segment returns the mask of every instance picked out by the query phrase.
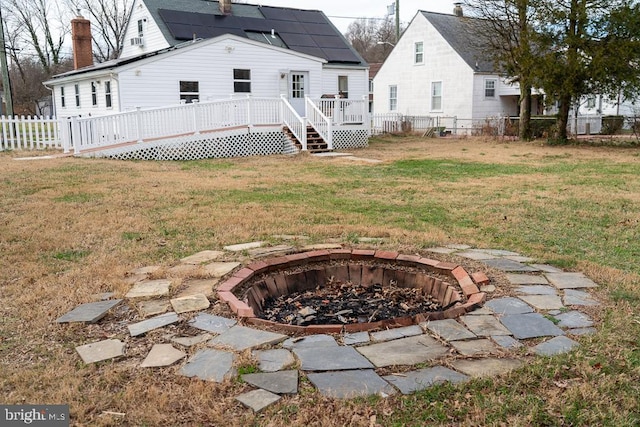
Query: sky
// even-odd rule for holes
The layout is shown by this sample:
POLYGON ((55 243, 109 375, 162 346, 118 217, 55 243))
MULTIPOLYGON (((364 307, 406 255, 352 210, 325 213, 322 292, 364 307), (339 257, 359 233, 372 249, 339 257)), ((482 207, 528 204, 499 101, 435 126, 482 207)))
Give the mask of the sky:
MULTIPOLYGON (((395 4, 396 0, 260 0, 248 0, 247 3, 254 4, 261 4, 267 6, 282 6, 303 9, 320 10, 325 13, 343 34, 351 22, 359 18, 384 18, 387 13, 387 6, 395 4)), ((454 0, 399 0, 400 21, 407 25, 419 10, 452 14, 454 0)))

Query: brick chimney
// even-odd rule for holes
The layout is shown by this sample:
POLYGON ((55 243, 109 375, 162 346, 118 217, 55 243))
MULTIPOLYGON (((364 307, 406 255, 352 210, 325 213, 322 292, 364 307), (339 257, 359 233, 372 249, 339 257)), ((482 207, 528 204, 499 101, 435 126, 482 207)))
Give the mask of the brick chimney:
POLYGON ((231 0, 219 0, 219 7, 222 14, 226 15, 230 15, 231 13, 231 0))
POLYGON ((90 21, 79 15, 71 21, 72 33, 72 40, 74 64, 74 69, 77 69, 93 65, 92 41, 90 21))

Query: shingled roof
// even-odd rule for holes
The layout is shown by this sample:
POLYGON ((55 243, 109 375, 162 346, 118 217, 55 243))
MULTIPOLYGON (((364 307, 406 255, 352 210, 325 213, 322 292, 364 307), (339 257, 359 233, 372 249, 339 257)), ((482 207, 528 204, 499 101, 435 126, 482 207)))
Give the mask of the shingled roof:
POLYGON ((480 32, 485 30, 482 25, 482 21, 478 18, 460 17, 453 15, 424 11, 419 12, 426 18, 448 43, 474 71, 484 73, 495 73, 495 68, 489 53, 486 48, 482 48, 479 44, 479 39, 477 36, 480 32))

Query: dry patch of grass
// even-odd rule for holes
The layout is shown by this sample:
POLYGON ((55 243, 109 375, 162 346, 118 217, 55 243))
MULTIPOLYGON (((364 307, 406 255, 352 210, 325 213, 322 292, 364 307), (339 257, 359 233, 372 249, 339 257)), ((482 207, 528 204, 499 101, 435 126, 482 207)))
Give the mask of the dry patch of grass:
MULTIPOLYGON (((0 390, 4 403, 70 403, 73 422, 78 425, 476 425, 633 425, 640 422, 640 310, 640 239, 639 230, 640 158, 634 150, 597 147, 559 146, 474 139, 432 139, 392 137, 374 140, 369 148, 355 152, 356 156, 383 160, 378 164, 305 156, 280 156, 186 162, 127 162, 69 158, 34 161, 15 161, 16 153, 0 154, 0 359, 0 390), (99 326, 57 325, 53 320, 97 293, 114 291, 120 296, 127 292, 126 272, 144 265, 172 266, 185 255, 238 242, 263 239, 277 243, 276 234, 307 234, 312 242, 336 241, 351 243, 361 236, 384 237, 383 248, 409 253, 421 252, 429 246, 456 243, 513 250, 568 269, 582 271, 602 286, 595 292, 605 306, 590 313, 600 321, 598 334, 580 338, 581 347, 573 353, 553 359, 538 358, 519 371, 502 378, 477 380, 457 388, 446 384, 415 395, 341 401, 323 398, 303 379, 299 396, 287 397, 261 414, 253 415, 232 398, 250 388, 237 380, 216 385, 175 375, 176 367, 148 371, 136 367, 149 348, 131 345, 126 361, 83 365, 74 349, 77 345, 126 334, 125 326, 105 328, 104 324, 117 324, 117 315, 109 315, 99 326), (103 415, 105 411, 127 414, 123 417, 103 415)), ((245 354, 237 365, 248 369, 254 362, 245 354)))

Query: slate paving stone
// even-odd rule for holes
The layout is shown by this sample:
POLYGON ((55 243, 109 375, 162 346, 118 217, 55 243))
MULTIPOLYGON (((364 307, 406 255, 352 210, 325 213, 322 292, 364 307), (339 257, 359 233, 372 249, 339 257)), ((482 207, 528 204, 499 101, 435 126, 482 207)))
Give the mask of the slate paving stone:
POLYGON ((374 395, 390 395, 395 394, 395 390, 392 386, 370 369, 357 370, 334 372, 312 373, 307 374, 307 378, 318 390, 321 395, 334 398, 349 398, 362 397, 374 395))
POLYGON ((494 315, 466 315, 459 318, 466 325, 469 330, 477 336, 486 337, 497 335, 511 335, 511 332, 504 326, 500 322, 494 315))
POLYGON ((148 280, 136 283, 132 288, 124 297, 132 299, 135 298, 148 298, 168 295, 172 281, 167 279, 159 279, 157 280, 148 280))
POLYGON ((291 353, 291 352, 285 349, 270 349, 266 350, 254 350, 252 353, 253 357, 258 361, 258 368, 264 372, 274 372, 282 370, 295 364, 295 359, 291 353))
POLYGON ((451 364, 456 370, 472 377, 489 377, 503 374, 520 367, 524 364, 521 360, 508 358, 485 358, 481 359, 476 359, 472 360, 460 359, 452 361, 451 364))
POLYGON ((465 382, 469 380, 468 376, 442 366, 436 366, 434 367, 421 369, 407 372, 401 375, 387 375, 382 378, 400 390, 401 394, 411 394, 418 391, 424 390, 432 386, 448 382, 455 384, 465 382))
POLYGON ((459 341, 455 341, 450 343, 452 347, 456 349, 461 355, 468 356, 472 356, 480 354, 497 354, 498 350, 496 346, 488 339, 474 339, 476 340, 459 341))
POLYGON ((191 347, 198 344, 205 342, 214 337, 210 334, 206 333, 198 335, 187 337, 172 337, 171 342, 178 344, 185 347, 191 347))
POLYGON ((137 283, 145 280, 148 278, 148 274, 136 274, 132 275, 129 275, 123 279, 123 282, 128 285, 133 285, 137 283))
POLYGON ((448 353, 448 349, 436 340, 428 335, 422 335, 385 342, 357 347, 356 350, 373 363, 377 367, 383 367, 397 365, 412 365, 421 363, 441 357, 448 353))
POLYGON ((293 352, 300 362, 302 371, 332 371, 374 368, 371 362, 364 357, 352 347, 346 346, 322 346, 318 347, 312 347, 294 348, 293 352))
POLYGON ((515 256, 505 256, 505 258, 510 260, 522 263, 531 263, 536 260, 535 259, 530 257, 518 255, 513 255, 515 256))
POLYGON ((474 260, 479 260, 477 261, 484 260, 494 259, 497 257, 496 256, 488 254, 487 253, 473 250, 468 250, 470 251, 467 251, 455 253, 455 255, 474 260))
POLYGON ((234 372, 232 368, 234 359, 234 354, 230 352, 212 349, 202 349, 195 354, 180 370, 181 375, 189 377, 196 377, 205 381, 223 382, 225 378, 232 376, 234 372))
POLYGON ((249 384, 268 391, 279 394, 296 394, 298 390, 298 370, 289 370, 287 371, 283 371, 267 373, 255 373, 242 375, 242 379, 249 384))
POLYGON ((583 313, 574 310, 554 316, 557 320, 561 321, 556 325, 562 328, 585 328, 593 326, 594 323, 589 316, 583 313))
POLYGON ((368 332, 358 332, 354 333, 345 333, 343 336, 343 341, 344 345, 352 345, 365 344, 370 342, 370 337, 368 332))
POLYGON ((559 289, 569 289, 588 288, 597 287, 598 285, 582 273, 572 272, 565 273, 549 273, 545 274, 548 280, 555 286, 559 289))
POLYGON ((193 295, 187 296, 171 299, 170 302, 175 312, 179 314, 187 312, 204 310, 210 306, 210 303, 207 297, 203 294, 197 294, 193 295))
POLYGON ((140 365, 140 367, 162 367, 171 365, 186 356, 187 354, 175 348, 170 344, 155 344, 146 357, 140 365))
POLYGON ((277 245, 275 246, 265 247, 247 250, 249 256, 253 258, 258 258, 268 256, 274 256, 278 254, 287 253, 291 253, 296 249, 292 246, 288 245, 277 245))
POLYGON ((380 243, 384 241, 385 239, 381 237, 358 237, 358 242, 361 243, 380 243))
POLYGON ((173 312, 169 312, 171 313, 162 314, 155 317, 132 324, 128 325, 129 332, 132 337, 138 336, 146 333, 154 329, 160 328, 177 322, 179 321, 177 314, 173 312))
POLYGON ((562 309, 564 306, 562 302, 561 297, 557 295, 522 295, 518 297, 538 310, 551 310, 562 309))
POLYGON ((514 288, 515 292, 519 294, 534 295, 557 295, 557 291, 555 287, 547 285, 521 285, 514 288))
POLYGON ((485 307, 489 308, 495 313, 501 315, 520 314, 534 312, 533 308, 520 299, 512 297, 505 297, 503 298, 499 298, 488 301, 485 303, 485 307))
POLYGON ((490 338, 499 346, 505 349, 518 349, 524 345, 519 341, 510 336, 506 335, 497 335, 490 338))
POLYGON ((519 253, 511 251, 499 249, 474 249, 477 250, 477 251, 487 253, 492 255, 501 257, 512 256, 522 256, 519 253))
POLYGON ((184 297, 198 294, 202 294, 208 297, 213 296, 213 288, 220 281, 217 279, 197 279, 193 280, 189 280, 183 283, 183 287, 180 291, 175 297, 184 297))
POLYGON ((600 303, 595 299, 588 293, 584 291, 577 290, 571 289, 564 289, 564 295, 563 300, 564 304, 569 306, 573 305, 580 306, 596 306, 600 303))
POLYGON ((454 319, 444 319, 446 320, 441 320, 425 322, 420 323, 421 326, 427 329, 446 341, 450 342, 452 341, 470 339, 476 338, 476 335, 474 334, 454 319))
POLYGON ((240 266, 240 262, 215 262, 207 264, 203 267, 204 272, 212 277, 219 278, 224 276, 232 271, 236 268, 240 266))
POLYGON ((483 306, 482 307, 476 308, 476 309, 472 311, 467 313, 467 315, 492 315, 494 314, 493 311, 483 306))
POLYGON ((553 266, 545 264, 537 264, 533 263, 535 264, 529 264, 533 267, 538 269, 543 272, 550 273, 559 273, 563 272, 563 270, 553 266))
POLYGON ((421 327, 417 325, 411 325, 411 326, 395 328, 370 333, 373 341, 385 341, 407 337, 412 336, 420 335, 424 332, 421 327))
POLYGON ((549 283, 547 279, 541 275, 525 274, 509 273, 506 276, 510 283, 516 285, 548 285, 549 283))
POLYGON ((204 313, 200 313, 188 322, 189 326, 217 334, 220 334, 228 330, 232 327, 237 324, 236 320, 204 313))
POLYGON ((237 400, 247 407, 251 409, 256 413, 261 411, 267 407, 275 403, 281 399, 281 396, 270 392, 266 390, 258 389, 240 395, 236 397, 236 401, 237 400))
POLYGON ((101 301, 82 304, 58 318, 55 322, 59 323, 82 322, 91 323, 95 323, 106 315, 110 309, 116 306, 122 302, 122 299, 117 299, 113 300, 101 301))
POLYGON ((552 322, 539 313, 528 313, 524 314, 520 314, 504 316, 500 320, 505 327, 512 333, 515 338, 520 339, 525 339, 539 337, 564 335, 564 332, 552 322))
POLYGON ((134 275, 141 274, 147 275, 156 273, 162 269, 162 267, 157 265, 153 265, 155 266, 145 266, 134 269, 129 272, 134 275))
POLYGON ((214 260, 219 258, 225 254, 221 251, 211 250, 205 250, 184 258, 180 260, 183 264, 200 264, 214 260))
POLYGON ((481 260, 481 262, 489 266, 505 272, 535 272, 540 271, 534 267, 521 263, 507 259, 503 258, 497 258, 495 259, 481 260))
POLYGON ((156 315, 164 313, 168 311, 171 305, 168 300, 150 300, 146 301, 142 301, 137 304, 138 309, 143 316, 143 317, 147 317, 156 315))
POLYGON ((235 325, 226 331, 215 337, 209 343, 209 345, 216 346, 226 346, 238 351, 240 351, 261 346, 278 344, 288 338, 286 335, 235 325))
POLYGON ((313 335, 310 335, 298 337, 290 338, 284 341, 282 345, 283 348, 288 349, 309 347, 330 346, 334 347, 339 345, 333 336, 325 334, 317 334, 313 335))
POLYGON ((426 249, 427 252, 437 253, 444 254, 450 254, 456 252, 456 249, 447 247, 434 247, 426 249))
POLYGON ((124 355, 124 343, 117 339, 108 339, 105 340, 80 346, 75 348, 77 352, 80 356, 84 363, 88 364, 110 359, 124 355))
POLYGON ((445 246, 448 248, 450 248, 458 250, 464 250, 471 249, 471 246, 464 244, 449 244, 445 246))
POLYGON ((234 252, 241 252, 247 250, 261 247, 267 244, 267 242, 261 241, 257 241, 253 242, 249 242, 236 244, 232 245, 224 246, 223 249, 227 251, 234 252))
POLYGON ((586 328, 577 328, 568 330, 567 333, 571 334, 572 335, 592 335, 596 333, 598 331, 594 328, 592 327, 588 327, 586 328))
POLYGON ((189 264, 179 264, 167 269, 167 273, 171 276, 183 277, 191 275, 195 275, 197 273, 201 270, 201 266, 197 265, 189 264))
POLYGON ((568 352, 580 344, 565 336, 558 336, 538 345, 532 348, 536 354, 546 356, 552 356, 568 352))

